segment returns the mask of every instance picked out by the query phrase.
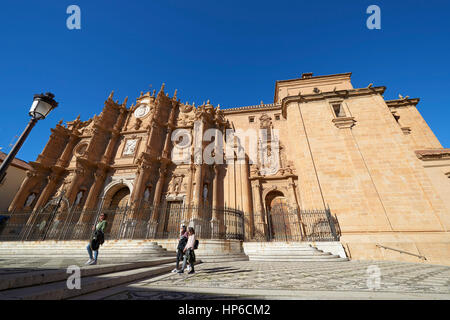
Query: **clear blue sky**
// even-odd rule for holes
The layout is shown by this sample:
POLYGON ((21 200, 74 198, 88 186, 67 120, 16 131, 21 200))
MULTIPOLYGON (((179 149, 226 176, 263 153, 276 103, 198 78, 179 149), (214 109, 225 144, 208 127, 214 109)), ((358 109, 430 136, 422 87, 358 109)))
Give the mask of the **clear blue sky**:
POLYGON ((17 156, 25 160, 35 160, 47 142, 50 130, 61 119, 71 121, 80 113, 83 121, 100 112, 109 93, 114 89, 121 102, 127 95, 132 103, 151 84, 158 90, 163 81, 171 95, 176 87, 180 100, 201 103, 209 98, 214 105, 231 106, 249 105, 273 101, 274 81, 295 78, 305 72, 312 72, 317 75, 353 72, 352 82, 355 87, 364 87, 371 83, 388 87, 384 98, 391 99, 401 94, 421 98, 419 110, 445 148, 450 147, 449 112, 450 70, 450 1, 409 1, 302 1, 195 1, 136 1, 88 1, 84 0, 24 1, 3 0, 0 5, 0 87, 1 99, 0 145, 7 153, 14 136, 20 134, 29 119, 27 113, 34 93, 52 91, 60 105, 47 119, 39 122, 17 156), (382 30, 367 30, 366 25, 366 7, 374 3, 381 7, 382 30), (81 30, 67 30, 66 25, 66 7, 76 3, 81 9, 81 30))

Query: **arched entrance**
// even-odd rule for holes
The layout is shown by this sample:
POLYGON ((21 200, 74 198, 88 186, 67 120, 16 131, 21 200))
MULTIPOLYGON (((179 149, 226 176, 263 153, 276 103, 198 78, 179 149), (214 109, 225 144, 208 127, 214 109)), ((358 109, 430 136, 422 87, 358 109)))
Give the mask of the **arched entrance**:
POLYGON ((128 188, 129 187, 124 187, 120 189, 112 196, 110 206, 109 204, 109 209, 113 209, 126 207, 128 204, 130 196, 130 192, 128 188))
POLYGON ((268 193, 265 199, 266 209, 267 207, 268 219, 269 239, 276 241, 300 241, 300 232, 296 213, 289 210, 287 200, 282 192, 275 190, 268 193))
POLYGON ((119 236, 122 232, 123 227, 125 220, 126 222, 127 206, 129 205, 130 193, 129 187, 124 185, 120 184, 122 185, 117 185, 109 190, 108 191, 105 196, 105 200, 102 212, 107 213, 107 220, 108 222, 106 232, 111 234, 111 236, 119 236))

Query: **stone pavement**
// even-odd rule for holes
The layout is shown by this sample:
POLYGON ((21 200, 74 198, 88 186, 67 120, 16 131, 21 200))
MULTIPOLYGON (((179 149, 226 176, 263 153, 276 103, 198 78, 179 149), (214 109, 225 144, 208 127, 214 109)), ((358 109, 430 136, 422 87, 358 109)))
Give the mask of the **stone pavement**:
MULTIPOLYGON (((8 258, 6 259, 2 257, 0 259, 0 276, 5 275, 24 273, 36 271, 43 271, 61 269, 66 269, 67 267, 72 265, 83 266, 88 259, 87 253, 85 258, 73 258, 69 257, 63 258, 52 258, 54 259, 46 258, 35 257, 21 258, 8 258)), ((122 262, 126 262, 129 260, 113 259, 100 259, 98 264, 109 264, 122 262)))
POLYGON ((119 300, 166 299, 228 299, 232 298, 247 299, 446 299, 450 299, 450 267, 444 266, 384 261, 315 262, 273 262, 242 261, 238 262, 214 263, 204 263, 196 266, 196 273, 192 275, 167 274, 162 276, 104 290, 81 297, 77 299, 115 299, 119 300), (380 275, 377 287, 376 275, 377 267, 380 275))

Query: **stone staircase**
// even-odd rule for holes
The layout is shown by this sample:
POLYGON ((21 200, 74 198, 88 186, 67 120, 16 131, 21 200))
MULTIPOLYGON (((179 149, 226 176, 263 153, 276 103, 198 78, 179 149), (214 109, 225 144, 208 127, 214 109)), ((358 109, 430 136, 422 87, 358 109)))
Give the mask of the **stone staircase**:
POLYGON ((329 262, 348 261, 344 253, 343 256, 322 250, 309 243, 291 242, 293 243, 285 242, 248 242, 244 244, 244 251, 248 256, 250 261, 286 262, 329 262))
POLYGON ((80 272, 81 276, 80 289, 69 289, 67 285, 67 280, 70 275, 66 269, 42 270, 29 271, 25 273, 14 273, 3 275, 0 281, 0 300, 54 300, 67 299, 83 295, 134 281, 141 279, 154 277, 169 272, 173 269, 175 258, 156 258, 151 260, 90 266, 84 266, 80 268, 80 272))
POLYGON ((156 242, 141 240, 121 240, 119 241, 108 241, 100 248, 98 265, 90 266, 85 266, 84 263, 88 258, 86 249, 87 241, 54 241, 32 242, 0 242, 0 300, 68 299, 141 279, 149 278, 170 272, 175 266, 175 253, 168 251, 156 242), (67 286, 67 279, 72 274, 67 271, 68 266, 80 266, 81 288, 70 290, 67 286))
MULTIPOLYGON (((24 258, 36 256, 47 258, 59 258, 70 257, 75 258, 88 257, 86 249, 88 242, 75 240, 69 241, 49 241, 11 242, 0 242, 0 258, 24 258)), ((106 242, 100 247, 99 254, 99 258, 114 259, 118 261, 124 261, 157 257, 175 256, 175 252, 168 251, 156 242, 145 240, 111 240, 106 242)))

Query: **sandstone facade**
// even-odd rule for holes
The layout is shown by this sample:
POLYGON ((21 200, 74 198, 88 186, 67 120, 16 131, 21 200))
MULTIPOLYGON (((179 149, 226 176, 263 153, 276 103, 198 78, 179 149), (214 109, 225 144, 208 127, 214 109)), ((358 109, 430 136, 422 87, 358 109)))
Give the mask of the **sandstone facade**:
MULTIPOLYGON (((208 102, 198 107, 178 101, 176 93, 170 98, 162 86, 160 92, 142 94, 131 107, 113 100, 112 93, 107 99, 101 114, 83 122, 79 119, 55 126, 46 146, 35 162, 30 163, 32 167, 10 207, 9 211, 38 210, 51 199, 64 191, 70 205, 87 210, 148 204, 165 206, 174 203, 237 208, 246 214, 246 239, 251 240, 255 235, 271 232, 268 227, 269 212, 274 203, 283 202, 286 206, 303 210, 328 208, 337 217, 342 234, 340 241, 352 259, 379 259, 417 261, 418 257, 383 248, 388 247, 426 257, 426 262, 450 265, 450 149, 444 149, 416 108, 419 99, 403 98, 387 101, 382 97, 386 87, 353 88, 350 73, 325 76, 303 74, 300 79, 276 81, 274 103, 236 108, 215 107, 208 102), (193 133, 193 145, 200 140, 203 133, 211 127, 225 133, 226 128, 236 130, 263 129, 278 133, 279 152, 276 156, 280 166, 274 173, 263 172, 260 157, 253 164, 248 154, 239 160, 239 154, 225 155, 225 164, 196 163, 194 146, 190 163, 175 164, 172 157, 174 130, 185 129, 193 133), (200 134, 194 132, 195 121, 200 124, 200 134)), ((193 216, 188 219, 221 219, 214 216, 193 216)), ((239 148, 239 142, 225 140, 224 144, 239 148)), ((202 151, 212 142, 201 141, 202 151)), ((258 148, 265 148, 264 142, 258 141, 258 148)), ((244 139, 241 146, 248 147, 249 142, 244 139)))

